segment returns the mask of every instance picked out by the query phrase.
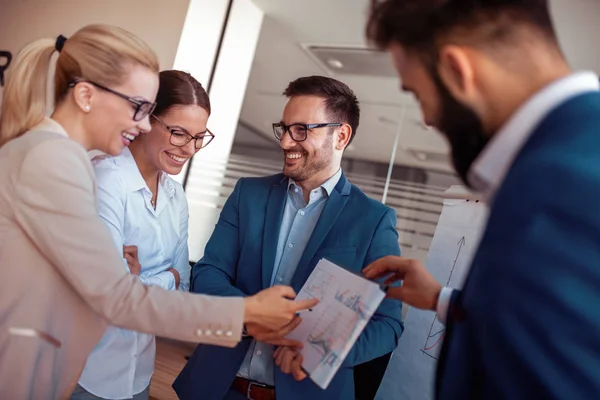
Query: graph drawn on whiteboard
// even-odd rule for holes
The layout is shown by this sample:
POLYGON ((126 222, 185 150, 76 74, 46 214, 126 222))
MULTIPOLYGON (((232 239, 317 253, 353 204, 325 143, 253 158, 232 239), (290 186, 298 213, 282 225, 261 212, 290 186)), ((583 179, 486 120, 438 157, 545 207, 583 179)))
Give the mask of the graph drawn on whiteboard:
MULTIPOLYGON (((437 363, 446 335, 445 326, 438 320, 438 316, 430 311, 411 308, 405 318, 405 330, 393 355, 375 400, 430 400, 436 397, 433 391, 437 363), (400 380, 403 384, 399 385, 400 380)), ((425 265, 434 278, 444 286, 458 289, 462 288, 487 220, 487 206, 475 198, 473 200, 449 196, 445 199, 441 214, 425 261, 425 265)))
MULTIPOLYGON (((437 360, 441 346, 440 345, 444 339, 446 330, 444 325, 439 320, 437 314, 435 314, 432 319, 431 325, 421 352, 426 355, 437 360)), ((461 252, 466 243, 465 237, 463 235, 457 244, 458 249, 451 268, 450 273, 445 285, 447 288, 452 280, 452 276, 461 252)))

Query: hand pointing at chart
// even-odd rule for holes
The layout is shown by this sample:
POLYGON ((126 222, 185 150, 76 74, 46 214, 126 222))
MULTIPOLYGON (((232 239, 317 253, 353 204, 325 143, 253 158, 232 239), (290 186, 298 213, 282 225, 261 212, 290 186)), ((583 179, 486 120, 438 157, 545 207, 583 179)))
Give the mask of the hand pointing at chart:
POLYGON ((420 262, 416 260, 395 256, 388 256, 375 261, 362 271, 367 279, 379 279, 387 277, 383 284, 389 285, 402 280, 402 286, 398 287, 390 287, 387 293, 387 297, 399 300, 409 305, 420 309, 435 310, 442 287, 420 262))

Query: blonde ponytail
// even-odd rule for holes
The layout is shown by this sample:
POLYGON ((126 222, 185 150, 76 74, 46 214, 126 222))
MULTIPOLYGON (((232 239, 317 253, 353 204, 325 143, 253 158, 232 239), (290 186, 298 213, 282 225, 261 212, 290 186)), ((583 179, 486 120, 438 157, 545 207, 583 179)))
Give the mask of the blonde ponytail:
MULTIPOLYGON (((57 107, 65 98, 69 89, 69 83, 77 79, 83 79, 107 86, 122 84, 127 78, 132 66, 139 65, 145 67, 158 74, 159 66, 157 56, 147 44, 126 30, 109 25, 93 24, 80 29, 67 40, 63 42, 57 62, 53 79, 54 83, 54 103, 57 107)), ((2 103, 2 112, 0 116, 0 146, 21 135, 42 121, 46 112, 47 92, 47 81, 52 55, 56 49, 54 40, 44 39, 30 44, 21 51, 11 65, 2 103)))
POLYGON ((8 71, 6 85, 4 90, 0 120, 0 147, 8 141, 21 135, 34 126, 41 122, 45 115, 46 107, 47 78, 52 55, 55 50, 55 41, 48 39, 41 39, 26 46, 16 57, 8 71))

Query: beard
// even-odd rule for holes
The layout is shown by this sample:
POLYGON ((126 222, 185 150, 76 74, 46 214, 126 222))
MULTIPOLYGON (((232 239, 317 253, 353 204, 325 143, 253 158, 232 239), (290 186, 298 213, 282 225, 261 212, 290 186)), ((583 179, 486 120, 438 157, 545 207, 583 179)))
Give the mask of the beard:
POLYGON ((307 180, 322 171, 328 169, 333 161, 333 134, 330 132, 321 147, 315 150, 314 154, 309 154, 299 145, 293 149, 284 150, 284 161, 283 174, 294 181, 299 182, 307 180), (298 152, 304 154, 300 162, 292 167, 288 167, 286 155, 289 152, 298 152))
POLYGON ((484 131, 483 124, 479 116, 470 108, 466 106, 454 98, 442 81, 436 72, 433 77, 436 86, 440 97, 440 116, 437 127, 447 139, 451 147, 452 161, 455 170, 466 186, 473 188, 468 181, 468 173, 472 164, 484 148, 489 140, 484 131))

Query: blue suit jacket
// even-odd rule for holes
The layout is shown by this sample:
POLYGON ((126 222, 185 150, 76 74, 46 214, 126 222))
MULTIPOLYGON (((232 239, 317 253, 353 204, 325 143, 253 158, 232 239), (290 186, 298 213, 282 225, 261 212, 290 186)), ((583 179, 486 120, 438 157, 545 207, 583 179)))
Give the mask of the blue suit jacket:
POLYGON ((455 292, 449 308, 447 334, 438 366, 437 397, 441 399, 600 399, 600 93, 591 93, 578 96, 557 107, 542 121, 517 157, 496 196, 484 235, 462 292, 455 292))
MULTIPOLYGON (((240 179, 226 203, 213 233, 205 249, 205 255, 193 268, 191 289, 197 293, 230 296, 242 296, 254 294, 270 286, 280 228, 287 192, 288 179, 280 174, 270 177, 240 179)), ((370 199, 342 175, 326 204, 299 263, 291 286, 298 292, 320 259, 324 258, 357 273, 377 259, 390 254, 400 255, 396 225, 396 215, 393 210, 374 200, 370 199)), ((353 366, 393 351, 403 330, 400 305, 389 300, 384 300, 358 340, 327 390, 320 389, 308 378, 299 383, 275 367, 275 383, 278 400, 354 399, 353 366)), ((243 361, 251 340, 246 338, 234 349, 199 345, 187 364, 172 386, 181 399, 221 400, 229 389, 243 361)))

